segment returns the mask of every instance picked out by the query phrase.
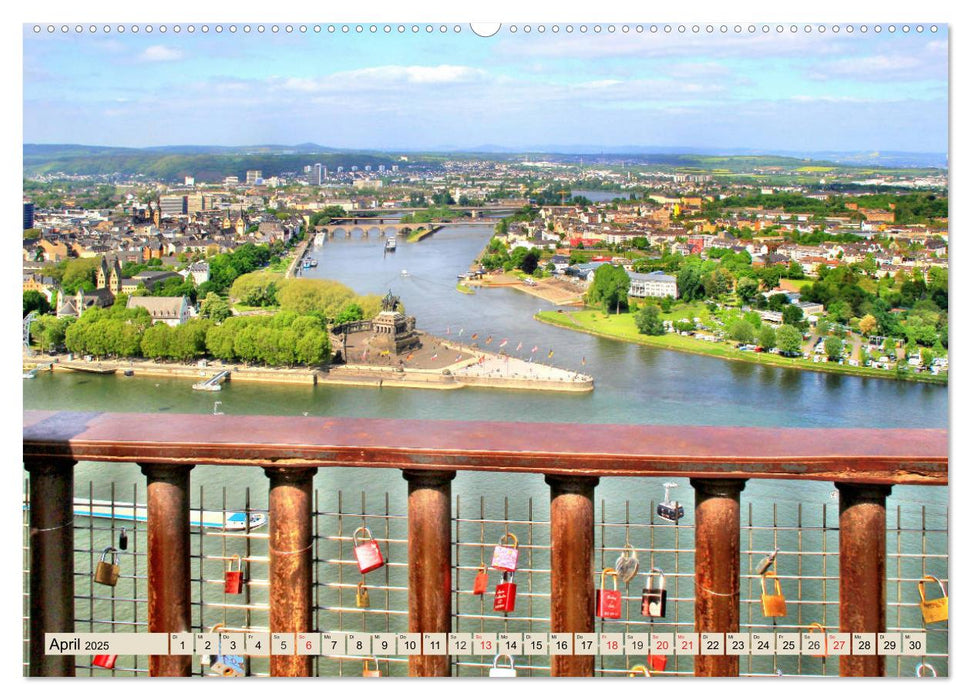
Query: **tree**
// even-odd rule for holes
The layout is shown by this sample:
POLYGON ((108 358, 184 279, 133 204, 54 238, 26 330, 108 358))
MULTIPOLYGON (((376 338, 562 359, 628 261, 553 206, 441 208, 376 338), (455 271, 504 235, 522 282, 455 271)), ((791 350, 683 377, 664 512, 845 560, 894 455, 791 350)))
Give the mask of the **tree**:
POLYGON ((510 258, 514 266, 528 274, 532 274, 536 270, 540 257, 540 252, 536 249, 530 249, 520 246, 513 249, 510 258))
POLYGON ((784 355, 789 356, 800 355, 802 347, 802 335, 798 329, 790 325, 781 325, 776 332, 776 344, 779 350, 784 355))
POLYGON ((218 323, 220 323, 232 316, 232 312, 227 302, 220 296, 213 292, 209 292, 204 299, 200 306, 200 316, 203 318, 208 318, 218 323))
POLYGON ((647 304, 635 314, 635 323, 640 333, 654 336, 665 334, 664 324, 660 316, 660 311, 659 307, 653 304, 647 304))
POLYGON ((23 316, 25 317, 32 311, 36 311, 41 315, 49 313, 51 309, 50 305, 46 297, 36 290, 23 291, 23 316))
POLYGON ((771 326, 767 324, 763 324, 758 333, 758 344, 766 351, 768 351, 775 347, 777 342, 775 329, 771 326))
POLYGON ((684 264, 676 276, 676 283, 679 296, 685 301, 690 301, 704 297, 704 289, 701 277, 700 269, 697 264, 684 264))
POLYGON ((628 292, 630 285, 630 279, 628 274, 622 267, 605 264, 597 268, 594 274, 594 279, 590 289, 587 294, 587 302, 591 305, 601 305, 606 313, 617 310, 622 306, 626 309, 628 292))
POLYGON ((674 299, 669 295, 664 296, 666 297, 661 298, 659 302, 662 312, 666 313, 670 312, 674 302, 674 299))
POLYGON ((797 261, 793 260, 790 264, 787 271, 787 277, 791 279, 800 280, 805 278, 804 270, 801 264, 797 261))
POLYGON ((824 350, 829 361, 837 361, 842 358, 843 350, 843 342, 841 339, 834 336, 828 336, 824 341, 824 350))
POLYGON ((891 359, 894 360, 897 358, 896 348, 896 344, 893 339, 888 337, 883 341, 882 347, 884 354, 891 359))
POLYGON ((683 332, 689 332, 696 329, 695 323, 693 319, 683 318, 676 321, 672 324, 675 330, 680 333, 683 332))
POLYGON ((277 286, 281 278, 278 274, 269 272, 253 272, 240 276, 234 281, 230 290, 230 295, 241 303, 251 306, 272 306, 277 304, 277 286))
POLYGON ((753 342, 755 336, 755 332, 751 323, 743 319, 737 319, 729 325, 727 332, 727 336, 731 339, 743 344, 748 344, 753 342))
POLYGON ((781 311, 788 305, 790 305, 789 297, 783 293, 777 293, 772 295, 768 299, 768 308, 773 311, 781 311))
POLYGON ((871 335, 877 326, 877 320, 872 314, 866 314, 860 319, 859 326, 860 335, 867 337, 871 335))
POLYGON ((741 300, 747 303, 751 303, 757 294, 758 288, 758 282, 750 277, 741 277, 736 284, 736 292, 741 300))
POLYGON ((67 260, 65 265, 61 283, 64 290, 67 294, 74 295, 80 287, 87 292, 95 290, 96 272, 100 264, 100 259, 93 257, 67 260))
POLYGON ((803 311, 800 307, 788 304, 782 309, 782 314, 783 324, 800 327, 804 322, 803 319, 803 311))
POLYGON ((360 305, 354 302, 350 302, 343 307, 334 320, 334 324, 341 324, 364 319, 363 310, 360 305))

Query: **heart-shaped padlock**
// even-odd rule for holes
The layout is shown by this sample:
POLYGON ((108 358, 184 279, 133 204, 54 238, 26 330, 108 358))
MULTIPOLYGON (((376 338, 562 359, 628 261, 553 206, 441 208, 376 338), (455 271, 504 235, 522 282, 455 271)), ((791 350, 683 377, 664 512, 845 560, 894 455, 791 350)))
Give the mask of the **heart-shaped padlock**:
POLYGON ((635 550, 627 543, 622 553, 617 559, 614 566, 619 578, 625 583, 629 583, 635 576, 639 568, 639 562, 635 550))

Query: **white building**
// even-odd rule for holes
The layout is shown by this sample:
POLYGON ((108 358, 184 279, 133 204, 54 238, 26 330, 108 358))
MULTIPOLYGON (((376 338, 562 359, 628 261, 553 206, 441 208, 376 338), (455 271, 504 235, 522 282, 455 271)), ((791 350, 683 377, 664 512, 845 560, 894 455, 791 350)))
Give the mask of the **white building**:
POLYGON ((633 272, 629 274, 630 280, 629 296, 641 298, 650 297, 657 297, 661 298, 668 296, 678 298, 677 282, 675 277, 659 271, 646 274, 633 272))
POLYGON ((184 296, 178 297, 143 297, 130 296, 126 308, 135 308, 139 307, 147 309, 152 319, 153 324, 161 322, 173 327, 185 323, 189 318, 189 311, 188 298, 184 296))
POLYGON ((179 271, 180 275, 187 279, 190 274, 192 276, 197 286, 209 281, 210 272, 208 263, 203 261, 193 263, 183 270, 179 271))

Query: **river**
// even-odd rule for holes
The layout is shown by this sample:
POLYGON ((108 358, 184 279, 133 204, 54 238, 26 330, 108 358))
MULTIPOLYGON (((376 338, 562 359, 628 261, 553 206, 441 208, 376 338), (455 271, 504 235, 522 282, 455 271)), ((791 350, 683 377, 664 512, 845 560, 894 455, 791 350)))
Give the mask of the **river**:
MULTIPOLYGON (((492 348, 507 338, 506 351, 525 357, 537 345, 536 359, 594 376, 596 389, 583 395, 466 388, 456 391, 318 386, 227 384, 219 395, 191 391, 186 380, 44 373, 24 383, 24 407, 73 410, 211 413, 215 396, 225 413, 555 422, 889 428, 948 426, 947 386, 836 375, 735 362, 624 343, 541 324, 531 315, 553 305, 512 289, 477 289, 473 296, 455 290, 456 275, 465 271, 491 235, 490 225, 448 227, 415 245, 400 241, 396 253, 383 254, 384 238, 337 237, 312 250, 320 265, 304 275, 341 281, 360 293, 397 294, 420 328, 435 335, 467 340, 476 332, 481 340, 493 335, 492 348)), ((813 491, 813 484, 801 484, 796 491, 813 491)))
MULTIPOLYGON (((229 384, 218 394, 191 391, 189 380, 43 373, 23 384, 25 408, 134 412, 213 413, 215 399, 225 414, 256 414, 521 421, 526 432, 531 422, 556 422, 885 428, 948 426, 948 389, 937 385, 835 375, 734 362, 612 341, 538 323, 531 316, 552 305, 513 289, 478 289, 473 296, 456 291, 456 275, 465 271, 491 235, 491 225, 449 226, 416 245, 400 240, 395 253, 383 254, 384 238, 337 237, 310 251, 320 264, 308 276, 340 280, 360 293, 397 294, 425 332, 468 341, 472 333, 494 338, 491 348, 507 338, 506 350, 524 357, 537 345, 536 359, 594 376, 596 390, 582 395, 464 388, 454 391, 354 387, 229 384)), ((825 506, 832 527, 838 508, 829 483, 750 480, 742 494, 743 513, 752 507, 756 524, 816 522, 825 506)), ((461 473, 453 483, 453 494, 467 504, 484 497, 487 517, 524 518, 529 507, 536 518, 548 518, 548 488, 540 476, 461 473)), ((392 513, 404 513, 407 489, 398 471, 371 472, 355 469, 322 469, 314 480, 324 508, 333 508, 339 489, 351 503, 360 503, 362 491, 383 510, 386 491, 392 513)), ((255 508, 266 504, 266 480, 260 470, 205 466, 192 471, 193 488, 205 487, 207 508, 225 498, 231 507, 239 507, 248 488, 255 508)), ((622 521, 628 498, 634 520, 647 518, 651 502, 663 496, 662 479, 616 479, 602 479, 597 489, 597 522, 605 506, 608 520, 622 521)), ((922 517, 946 525, 947 487, 895 487, 887 505, 900 508, 905 527, 919 526, 922 517)), ((144 479, 135 466, 78 465, 78 486, 86 494, 91 479, 94 498, 107 497, 112 479, 121 493, 144 498, 144 479)), ((691 489, 683 479, 675 494, 686 503, 685 525, 693 523, 691 489)), ((908 558, 901 575, 919 577, 923 564, 908 558)), ((816 559, 799 557, 799 572, 816 571, 816 559)), ((780 575, 796 573, 794 558, 780 564, 780 575)), ((947 536, 930 544, 934 551, 947 552, 947 536)), ((901 594, 910 603, 915 594, 908 582, 901 594)), ((946 577, 946 564, 927 567, 946 577)), ((832 551, 838 539, 832 535, 825 548, 832 551)), ((946 636, 932 641, 935 649, 946 643, 946 636)), ((643 559, 645 542, 635 542, 643 559)), ((678 617, 691 614, 684 603, 678 617)), ((827 597, 835 595, 835 580, 827 597)))

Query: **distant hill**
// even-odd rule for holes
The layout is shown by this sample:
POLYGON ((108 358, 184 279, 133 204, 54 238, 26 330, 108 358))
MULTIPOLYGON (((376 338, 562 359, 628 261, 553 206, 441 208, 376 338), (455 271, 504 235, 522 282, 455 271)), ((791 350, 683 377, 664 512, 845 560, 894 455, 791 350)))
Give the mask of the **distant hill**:
POLYGON ((370 165, 374 171, 381 165, 389 167, 397 162, 397 156, 379 153, 340 151, 311 144, 296 146, 279 146, 275 145, 236 147, 198 146, 170 146, 139 149, 61 144, 25 144, 23 150, 24 176, 61 172, 79 175, 101 175, 114 173, 139 174, 163 180, 179 180, 189 175, 200 181, 219 181, 229 176, 245 177, 246 170, 261 170, 265 178, 288 172, 302 172, 305 165, 320 163, 332 171, 341 165, 346 169, 356 166, 362 170, 370 165))
MULTIPOLYGON (((219 181, 228 176, 244 178, 246 170, 262 170, 264 177, 303 171, 304 166, 319 162, 332 171, 338 168, 389 166, 398 162, 398 155, 386 152, 342 150, 311 143, 290 146, 273 144, 229 147, 221 146, 178 145, 144 148, 132 148, 62 144, 25 144, 23 148, 24 175, 28 177, 56 172, 81 175, 134 174, 172 181, 191 175, 201 182, 219 181)), ((477 157, 489 159, 540 158, 564 162, 604 162, 675 168, 710 170, 716 168, 734 172, 761 167, 839 166, 843 168, 947 168, 947 154, 888 152, 762 152, 751 149, 728 150, 625 146, 603 149, 590 145, 551 145, 514 149, 485 144, 473 149, 443 148, 437 151, 408 151, 409 165, 438 162, 448 157, 477 157)))

